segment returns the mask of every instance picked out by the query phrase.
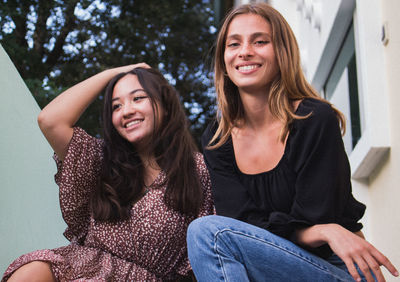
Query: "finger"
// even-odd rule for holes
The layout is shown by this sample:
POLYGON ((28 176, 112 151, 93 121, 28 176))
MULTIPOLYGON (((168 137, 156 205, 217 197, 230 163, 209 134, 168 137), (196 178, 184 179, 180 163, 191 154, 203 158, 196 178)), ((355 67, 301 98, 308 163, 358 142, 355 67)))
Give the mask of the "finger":
POLYGON ((380 265, 374 257, 372 257, 369 253, 364 256, 364 259, 367 263, 369 267, 370 271, 372 271, 374 274, 378 282, 384 282, 385 280, 380 268, 380 265))
POLYGON ((355 281, 361 281, 361 278, 356 268, 352 259, 350 258, 346 258, 348 259, 342 259, 346 266, 350 275, 352 276, 355 281))
MULTIPOLYGON (((354 259, 354 260, 360 270, 363 274, 367 282, 373 282, 375 281, 371 273, 370 268, 368 264, 364 259, 364 258, 359 256, 354 259)), ((379 265, 378 268, 379 270, 379 265)))
POLYGON ((398 275, 399 277, 399 272, 387 257, 377 250, 375 249, 372 253, 373 256, 379 264, 384 266, 387 270, 388 269, 391 274, 397 277, 398 275))
POLYGON ((142 62, 142 63, 135 64, 134 66, 135 68, 139 67, 146 68, 152 68, 146 63, 142 62))

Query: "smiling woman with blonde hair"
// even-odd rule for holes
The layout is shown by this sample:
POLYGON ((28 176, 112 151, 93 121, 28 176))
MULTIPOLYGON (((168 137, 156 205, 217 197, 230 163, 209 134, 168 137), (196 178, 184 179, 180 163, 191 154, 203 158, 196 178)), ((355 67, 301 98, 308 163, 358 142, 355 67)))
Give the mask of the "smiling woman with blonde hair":
POLYGON ((398 275, 397 271, 388 259, 364 239, 361 231, 362 225, 359 221, 364 214, 365 206, 354 198, 351 191, 350 170, 341 135, 345 124, 343 115, 327 101, 321 98, 306 80, 301 70, 299 52, 295 37, 289 26, 280 13, 264 2, 238 6, 227 15, 218 36, 215 58, 215 84, 217 92, 218 110, 217 119, 207 128, 202 139, 205 159, 211 176, 212 190, 217 214, 197 219, 190 224, 187 235, 189 258, 198 281, 329 281, 372 280, 385 281, 379 266, 384 265, 393 275, 398 275))

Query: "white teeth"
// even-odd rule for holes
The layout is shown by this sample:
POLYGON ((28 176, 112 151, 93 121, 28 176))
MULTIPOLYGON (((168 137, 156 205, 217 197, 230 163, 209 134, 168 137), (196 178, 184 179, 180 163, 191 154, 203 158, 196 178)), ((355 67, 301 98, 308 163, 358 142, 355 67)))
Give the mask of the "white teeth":
POLYGON ((125 128, 128 128, 132 126, 141 122, 143 121, 141 120, 136 120, 131 122, 130 122, 125 125, 125 128))
POLYGON ((247 65, 245 66, 240 66, 239 65, 238 70, 243 71, 247 71, 252 70, 258 67, 258 65, 247 65))

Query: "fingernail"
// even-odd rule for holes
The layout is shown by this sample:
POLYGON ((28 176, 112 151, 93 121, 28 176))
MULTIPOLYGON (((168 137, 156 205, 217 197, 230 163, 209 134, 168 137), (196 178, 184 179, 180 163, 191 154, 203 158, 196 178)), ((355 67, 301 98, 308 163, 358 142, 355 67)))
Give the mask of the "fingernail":
POLYGON ((399 272, 397 270, 394 274, 395 276, 399 276, 399 272))
POLYGON ((358 280, 356 281, 361 282, 361 278, 360 277, 356 279, 358 280))

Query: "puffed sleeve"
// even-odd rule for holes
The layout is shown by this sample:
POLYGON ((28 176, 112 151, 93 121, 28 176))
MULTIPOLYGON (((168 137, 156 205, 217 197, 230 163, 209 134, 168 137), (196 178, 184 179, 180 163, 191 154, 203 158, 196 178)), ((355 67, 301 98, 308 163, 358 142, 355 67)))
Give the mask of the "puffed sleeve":
POLYGON ((54 158, 57 165, 57 172, 54 179, 59 187, 59 193, 60 205, 63 217, 67 225, 64 235, 68 240, 82 242, 86 236, 90 218, 89 205, 90 195, 98 183, 100 173, 102 164, 102 148, 103 144, 102 140, 93 137, 87 134, 83 129, 76 127, 71 140, 68 146, 67 154, 62 162, 55 153, 54 158))
POLYGON ((215 131, 216 123, 211 123, 205 131, 202 137, 202 144, 205 161, 210 173, 212 187, 212 191, 216 212, 219 215, 225 216, 251 223, 258 226, 263 225, 257 221, 263 222, 267 220, 265 217, 265 213, 258 209, 240 180, 238 175, 234 167, 234 154, 229 143, 232 140, 229 140, 219 148, 211 150, 207 149, 208 144, 212 137, 215 131))
MULTIPOLYGON (((290 138, 287 144, 289 148, 288 156, 289 162, 293 164, 293 169, 297 175, 295 186, 295 195, 290 214, 272 213, 270 217, 270 226, 277 228, 281 224, 290 225, 286 227, 293 229, 326 223, 337 223, 351 231, 359 231, 363 225, 357 221, 363 216, 366 206, 355 200, 352 194, 350 175, 350 167, 343 143, 337 118, 331 106, 313 99, 303 104, 304 115, 312 111, 311 116, 303 120, 296 121, 292 129, 290 138)), ((290 237, 294 240, 293 232, 290 237)))
MULTIPOLYGON (((203 201, 199 211, 196 216, 190 218, 190 222, 196 218, 204 216, 211 215, 215 214, 215 211, 213 199, 211 192, 211 182, 209 173, 205 163, 203 155, 200 153, 196 153, 195 156, 196 170, 199 178, 203 193, 203 201)), ((187 276, 192 269, 189 262, 187 255, 177 270, 177 273, 183 276, 187 276)))
POLYGON ((203 155, 201 153, 197 153, 195 157, 197 173, 198 173, 203 192, 203 202, 199 212, 198 217, 215 214, 214 204, 213 199, 211 192, 211 182, 209 173, 205 163, 203 155))

